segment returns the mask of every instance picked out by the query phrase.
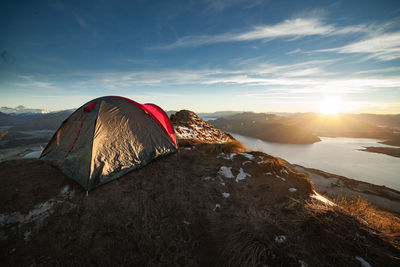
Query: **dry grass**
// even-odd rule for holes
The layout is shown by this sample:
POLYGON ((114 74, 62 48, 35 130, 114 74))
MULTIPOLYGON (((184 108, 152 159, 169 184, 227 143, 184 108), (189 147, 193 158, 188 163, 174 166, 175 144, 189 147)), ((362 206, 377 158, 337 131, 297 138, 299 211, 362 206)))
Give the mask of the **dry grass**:
POLYGON ((247 150, 242 143, 236 140, 232 140, 228 142, 222 143, 212 143, 202 142, 198 140, 190 139, 180 139, 178 140, 179 144, 179 147, 189 147, 196 146, 200 150, 206 153, 214 153, 212 154, 218 153, 216 154, 223 153, 235 153, 246 152, 247 150))
POLYGON ((400 218, 394 214, 384 211, 380 210, 375 207, 370 203, 360 198, 347 198, 343 197, 335 200, 338 205, 337 209, 346 214, 355 218, 363 224, 370 228, 382 237, 394 243, 400 248, 400 218))

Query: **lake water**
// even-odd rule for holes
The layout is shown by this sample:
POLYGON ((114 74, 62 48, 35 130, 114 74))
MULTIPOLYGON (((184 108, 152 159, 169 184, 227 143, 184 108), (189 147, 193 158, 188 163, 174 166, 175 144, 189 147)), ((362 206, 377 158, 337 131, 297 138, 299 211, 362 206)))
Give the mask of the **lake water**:
POLYGON ((264 152, 268 154, 283 158, 291 163, 321 170, 378 185, 383 185, 400 191, 400 158, 393 157, 387 155, 360 151, 358 150, 368 146, 391 147, 377 142, 382 140, 361 138, 338 138, 320 137, 322 141, 313 144, 301 145, 272 143, 249 137, 236 134, 232 134, 232 136, 243 143, 248 149, 264 152))

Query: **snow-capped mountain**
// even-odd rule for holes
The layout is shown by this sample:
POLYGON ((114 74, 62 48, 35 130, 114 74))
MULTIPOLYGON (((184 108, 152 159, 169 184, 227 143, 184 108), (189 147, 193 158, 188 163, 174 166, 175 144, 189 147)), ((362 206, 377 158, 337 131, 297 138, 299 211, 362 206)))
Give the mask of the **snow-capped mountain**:
POLYGON ((49 110, 43 109, 35 109, 26 107, 22 105, 20 105, 14 108, 6 107, 0 107, 0 112, 7 114, 20 114, 29 113, 33 113, 37 114, 37 113, 41 114, 45 114, 50 112, 49 110))

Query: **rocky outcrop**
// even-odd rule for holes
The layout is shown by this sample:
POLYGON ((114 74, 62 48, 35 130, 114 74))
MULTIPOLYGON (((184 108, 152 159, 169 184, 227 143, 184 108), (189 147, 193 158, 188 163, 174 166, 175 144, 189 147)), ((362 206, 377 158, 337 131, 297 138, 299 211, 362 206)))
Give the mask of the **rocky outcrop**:
POLYGON ((179 139, 190 139, 197 140, 202 142, 211 143, 224 143, 233 140, 231 136, 221 131, 202 119, 193 112, 188 110, 182 110, 170 116, 170 119, 175 131, 176 137, 179 139))

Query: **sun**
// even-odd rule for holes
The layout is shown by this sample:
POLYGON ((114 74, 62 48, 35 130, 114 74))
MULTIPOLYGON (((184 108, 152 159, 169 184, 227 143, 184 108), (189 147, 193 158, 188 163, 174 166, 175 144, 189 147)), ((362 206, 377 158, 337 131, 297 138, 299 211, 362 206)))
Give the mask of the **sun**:
POLYGON ((330 97, 332 98, 327 98, 321 101, 319 105, 319 112, 325 115, 336 115, 341 112, 342 112, 344 108, 343 105, 342 101, 338 98, 330 97))

